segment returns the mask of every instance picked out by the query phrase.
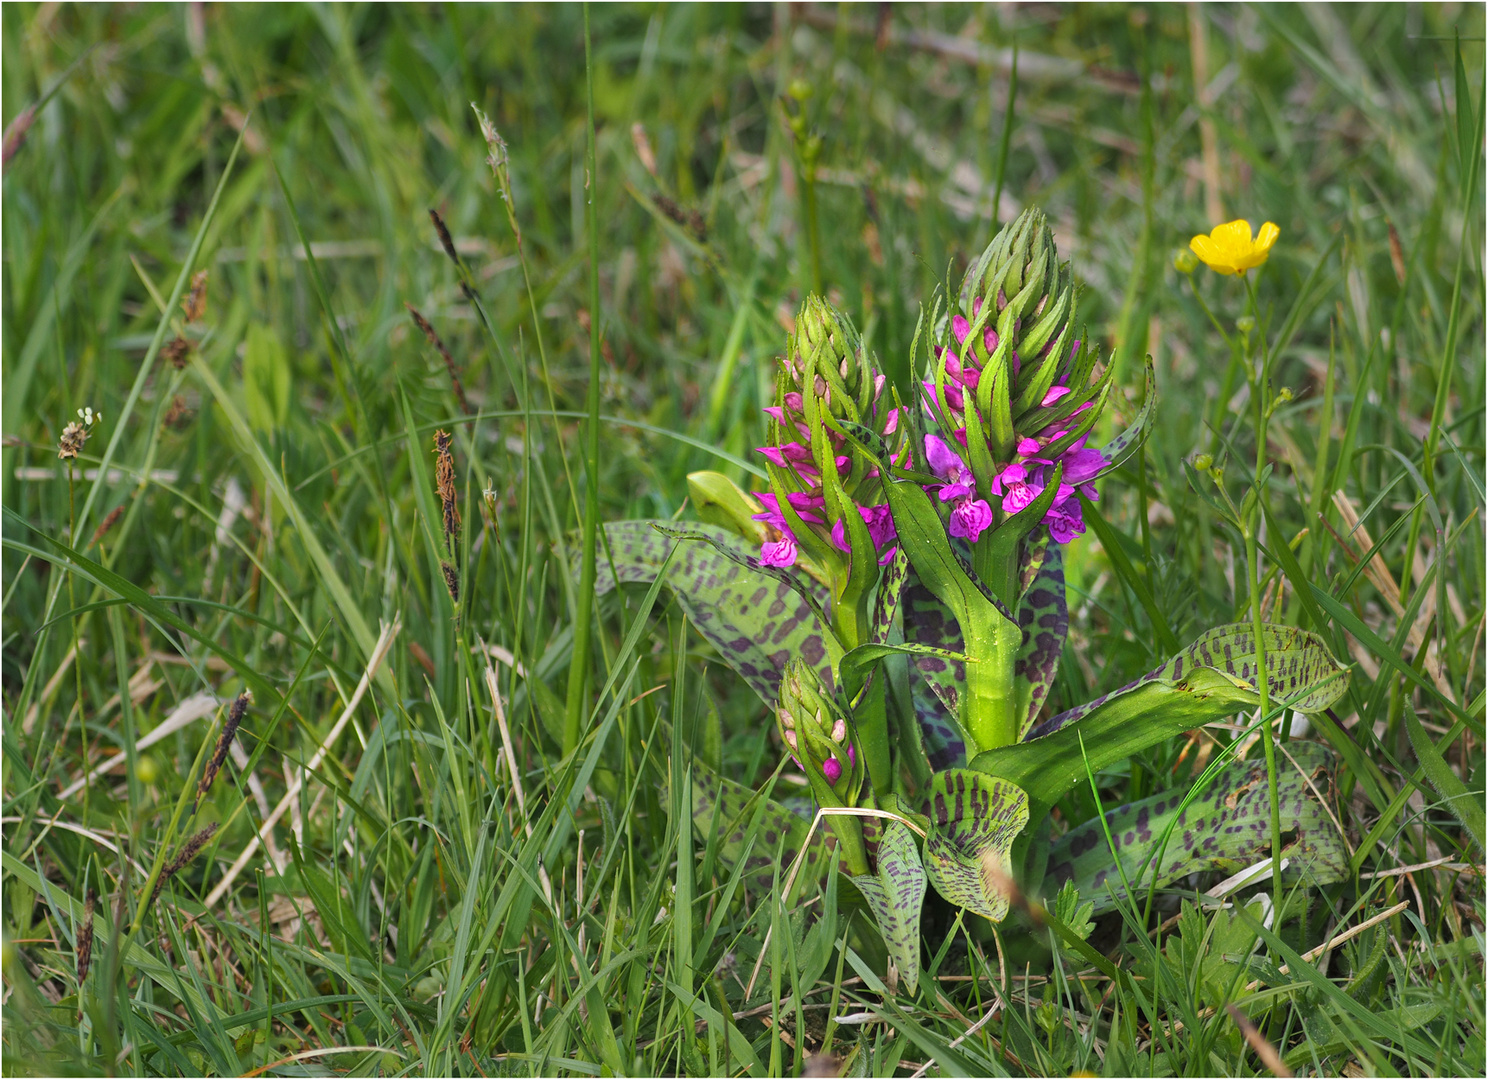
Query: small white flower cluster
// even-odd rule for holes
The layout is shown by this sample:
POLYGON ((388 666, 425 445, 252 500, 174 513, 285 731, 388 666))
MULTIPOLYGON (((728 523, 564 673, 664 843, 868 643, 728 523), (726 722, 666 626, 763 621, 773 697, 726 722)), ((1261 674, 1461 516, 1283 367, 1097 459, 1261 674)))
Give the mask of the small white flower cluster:
POLYGON ((83 447, 94 425, 103 421, 102 411, 95 413, 91 406, 77 409, 77 414, 81 423, 76 421, 69 423, 63 431, 59 441, 59 459, 68 460, 75 459, 83 447))

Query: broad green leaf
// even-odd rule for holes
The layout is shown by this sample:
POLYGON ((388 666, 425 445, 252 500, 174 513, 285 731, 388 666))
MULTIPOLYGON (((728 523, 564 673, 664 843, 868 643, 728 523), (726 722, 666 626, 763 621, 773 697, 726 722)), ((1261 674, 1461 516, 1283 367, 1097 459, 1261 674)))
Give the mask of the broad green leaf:
POLYGON ((1022 715, 1020 737, 1024 737, 1033 726, 1057 675, 1068 628, 1067 604, 1061 545, 1048 539, 1046 534, 1041 543, 1028 545, 1024 564, 1037 563, 1033 578, 1024 588, 1017 612, 1022 641, 1016 664, 1017 687, 1022 715))
POLYGON ((1028 821, 1028 796, 1016 785, 965 768, 937 772, 930 783, 928 813, 931 823, 924 854, 929 881, 945 899, 999 922, 1007 915, 1009 900, 1005 884, 1013 876, 1010 857, 1011 846, 1028 821))
MULTIPOLYGON (((974 769, 1011 780, 1029 792, 1035 820, 1074 785, 1085 781, 1086 769, 1096 772, 1179 733, 1257 706, 1255 644, 1250 624, 1231 624, 1213 629, 1159 668, 1087 704, 1058 715, 1034 727, 1023 742, 982 753, 971 763, 974 769)), ((1332 658, 1317 635, 1293 628, 1265 625, 1267 678, 1271 703, 1305 713, 1325 710, 1345 692, 1348 669, 1332 658)))
POLYGON ((830 622, 815 590, 792 569, 766 565, 746 549, 741 551, 735 543, 719 543, 716 537, 702 533, 689 523, 678 526, 654 522, 653 527, 663 535, 673 539, 705 544, 730 562, 738 564, 749 572, 766 576, 784 584, 806 603, 819 622, 825 625, 830 622))
POLYGON ((895 821, 885 829, 878 846, 876 874, 851 878, 872 911, 888 951, 891 963, 912 994, 916 990, 919 976, 921 910, 928 879, 912 834, 903 822, 895 821))
MULTIPOLYGON (((1192 788, 1176 789, 1106 812, 1105 825, 1097 818, 1071 829, 1052 846, 1043 891, 1046 896, 1070 882, 1095 903, 1096 913, 1110 911, 1124 894, 1123 875, 1140 900, 1150 886, 1161 887, 1195 872, 1214 871, 1234 873, 1267 857, 1271 854, 1270 806, 1266 767, 1259 754, 1255 760, 1233 764, 1217 772, 1192 799, 1185 802, 1192 788), (1105 839, 1108 827, 1116 855, 1105 839)), ((1347 877, 1348 854, 1328 806, 1318 799, 1333 800, 1335 759, 1330 750, 1317 743, 1293 741, 1278 755, 1277 774, 1282 833, 1288 839, 1281 856, 1290 862, 1282 881, 1304 880, 1321 885, 1347 877)))
MULTIPOLYGON (((834 684, 834 666, 842 654, 834 635, 790 585, 749 568, 742 560, 753 558, 754 549, 740 538, 717 526, 689 524, 686 529, 708 540, 712 546, 693 541, 685 542, 673 560, 667 581, 681 607, 701 633, 768 705, 774 706, 786 661, 798 655, 811 664, 830 687, 834 684), (721 555, 716 548, 726 548, 738 556, 737 560, 721 555)), ((657 531, 648 520, 608 523, 604 529, 620 582, 652 582, 675 541, 657 531)), ((599 558, 596 591, 602 596, 616 585, 607 558, 599 558)), ((823 600, 825 596, 807 579, 801 584, 823 600)), ((677 528, 674 522, 660 522, 666 528, 677 528)))
POLYGON ((951 664, 965 664, 965 656, 917 643, 890 644, 868 643, 857 647, 847 652, 840 661, 838 667, 841 689, 849 701, 853 700, 867 683, 878 662, 891 655, 902 654, 918 658, 931 658, 951 664))

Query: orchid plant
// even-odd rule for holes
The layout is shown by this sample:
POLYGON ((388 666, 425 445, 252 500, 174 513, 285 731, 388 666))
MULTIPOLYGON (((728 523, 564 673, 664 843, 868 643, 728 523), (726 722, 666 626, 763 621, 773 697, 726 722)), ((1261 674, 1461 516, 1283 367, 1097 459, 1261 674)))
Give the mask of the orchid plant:
MULTIPOLYGON (((1150 673, 1085 705, 1044 718, 1068 630, 1062 548, 1082 536, 1102 480, 1140 446, 1151 422, 1155 379, 1147 359, 1145 398, 1127 430, 1099 447, 1090 445, 1112 398, 1113 374, 1077 323, 1076 286, 1043 214, 1032 208, 1000 232, 967 273, 953 302, 926 312, 916 333, 917 401, 900 401, 847 317, 813 296, 801 308, 780 365, 763 458, 769 488, 750 495, 716 472, 690 476, 691 496, 703 523, 619 522, 606 526, 614 570, 601 563, 598 588, 654 579, 663 569, 680 606, 737 672, 774 708, 783 749, 804 772, 814 803, 825 811, 843 865, 877 919, 897 977, 914 986, 919 971, 919 911, 928 883, 949 901, 996 921, 1005 917, 1015 885, 1037 897, 1072 882, 1104 907, 1200 869, 1237 868, 1274 853, 1264 787, 1257 793, 1243 763, 1216 774, 1197 800, 1170 792, 1106 815, 1134 826, 1110 835, 1099 820, 1051 839, 1048 812, 1065 794, 1103 769, 1183 731, 1270 703, 1265 724, 1286 708, 1305 713, 1326 710, 1344 693, 1347 672, 1311 632, 1256 622, 1216 627, 1150 673)), ((753 871, 775 860, 748 847, 742 823, 763 821, 782 838, 781 856, 823 866, 813 825, 772 800, 704 770, 694 780, 694 813, 701 826, 726 827, 722 852, 753 871)), ((1346 855, 1315 781, 1332 766, 1325 750, 1298 750, 1314 772, 1278 778, 1290 874, 1324 882, 1340 876, 1346 855)), ((1253 268, 1265 250, 1232 261, 1253 268)))

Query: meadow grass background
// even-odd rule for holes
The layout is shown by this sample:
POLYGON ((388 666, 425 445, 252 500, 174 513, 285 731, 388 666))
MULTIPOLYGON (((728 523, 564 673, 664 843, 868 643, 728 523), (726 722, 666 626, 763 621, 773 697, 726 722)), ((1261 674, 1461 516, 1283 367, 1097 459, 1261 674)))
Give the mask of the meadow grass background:
MULTIPOLYGON (((3 1069, 8 1073, 244 1074, 755 1073, 1270 1074, 1224 1004, 1233 1001, 1295 1072, 1480 1076, 1485 1062, 1482 836, 1484 592, 1483 134, 1481 6, 599 6, 591 12, 598 169, 586 175, 583 14, 578 6, 7 6, 2 10, 5 123, 55 88, 5 169, 3 202, 3 1069), (1337 779, 1355 877, 1296 897, 1280 937, 1298 951, 1407 901, 1308 975, 1251 983, 1225 913, 1173 918, 1203 880, 1167 890, 1148 924, 1106 915, 1090 940, 1140 977, 1141 996, 1111 985, 1016 913, 994 936, 931 899, 919 994, 886 988, 875 930, 810 887, 788 912, 734 878, 679 805, 693 752, 745 784, 765 781, 781 762, 766 708, 685 625, 664 591, 599 601, 583 744, 571 759, 559 750, 575 614, 590 323, 585 183, 596 199, 602 344, 599 482, 603 518, 684 516, 687 472, 715 467, 746 484, 791 311, 818 284, 852 316, 902 387, 918 313, 1023 205, 1042 205, 1083 286, 1081 314, 1118 367, 1129 417, 1147 351, 1158 368, 1158 416, 1144 453, 1102 486, 1111 550, 1089 535, 1069 547, 1071 633, 1052 709, 1085 701, 1161 663, 1164 644, 1249 615, 1242 549, 1182 470, 1199 451, 1229 458, 1237 502, 1256 447, 1246 379, 1194 295, 1230 330, 1244 306, 1241 285, 1201 269, 1188 283, 1171 264, 1190 236, 1232 216, 1278 223, 1282 236, 1257 284, 1279 384, 1295 395, 1270 422, 1266 546, 1288 543, 1331 607, 1282 585, 1267 610, 1321 632, 1354 674, 1328 739, 1358 748, 1337 779), (458 613, 438 567, 431 437, 452 430, 462 514, 458 613), (822 143, 815 246, 804 210, 807 186, 779 98, 794 83, 822 143), (240 748, 197 809, 190 802, 230 698, 252 688, 240 748), (103 412, 70 484, 55 442, 82 405, 103 412), (511 204, 499 195, 471 103, 485 110, 510 147, 511 204), (290 809, 222 896, 204 904, 286 792, 290 809), (148 881, 207 823, 220 828, 151 902, 148 881), (206 315, 186 326, 178 306, 193 270, 209 270, 206 315), (403 305, 432 322, 477 415, 465 415, 445 364, 403 305), (439 246, 428 208, 448 221, 478 308, 439 246), (96 891, 91 969, 80 990, 78 953, 88 891, 96 891), (137 745, 197 695, 201 718, 137 745), (179 371, 161 353, 178 334, 193 344, 179 371), (783 940, 750 979, 768 926, 783 940), (79 786, 87 768, 115 754, 124 764, 79 786)), ((1182 783, 1231 733, 1221 725, 1095 778, 1106 806, 1182 783)), ((1095 799, 1078 791, 1058 807, 1061 823, 1092 817, 1095 799)), ((1284 962, 1267 942, 1252 964, 1284 962)))

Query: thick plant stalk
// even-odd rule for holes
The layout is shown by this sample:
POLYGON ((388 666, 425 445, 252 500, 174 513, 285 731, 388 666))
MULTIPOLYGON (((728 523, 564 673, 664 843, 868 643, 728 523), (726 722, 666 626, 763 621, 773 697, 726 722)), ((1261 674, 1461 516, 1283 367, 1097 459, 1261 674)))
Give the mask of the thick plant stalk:
POLYGON ((600 366, 601 362, 598 275, 598 236, 595 197, 597 183, 596 164, 593 78, 588 3, 584 6, 587 106, 586 179, 587 183, 587 223, 589 255, 590 355, 590 378, 587 397, 586 468, 586 485, 581 554, 581 581, 578 594, 573 651, 568 680, 563 746, 565 755, 572 753, 579 741, 588 671, 596 566, 598 519, 598 451, 600 366))

